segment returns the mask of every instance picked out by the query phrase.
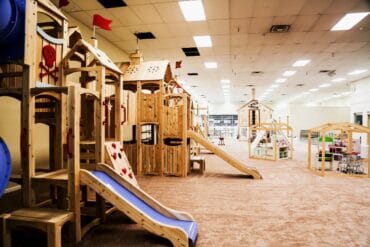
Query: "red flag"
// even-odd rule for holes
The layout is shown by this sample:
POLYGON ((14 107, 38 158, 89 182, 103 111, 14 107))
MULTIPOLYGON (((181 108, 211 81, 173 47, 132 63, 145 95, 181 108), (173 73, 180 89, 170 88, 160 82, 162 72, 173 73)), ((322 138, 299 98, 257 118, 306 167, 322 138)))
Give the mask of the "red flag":
POLYGON ((176 67, 176 69, 181 68, 182 60, 178 61, 176 61, 175 69, 176 67))
POLYGON ((61 8, 68 5, 70 2, 67 0, 59 0, 59 8, 61 8))
POLYGON ((99 26, 101 28, 105 30, 111 30, 110 24, 112 23, 112 20, 106 19, 100 15, 98 14, 94 14, 93 19, 93 25, 99 26))

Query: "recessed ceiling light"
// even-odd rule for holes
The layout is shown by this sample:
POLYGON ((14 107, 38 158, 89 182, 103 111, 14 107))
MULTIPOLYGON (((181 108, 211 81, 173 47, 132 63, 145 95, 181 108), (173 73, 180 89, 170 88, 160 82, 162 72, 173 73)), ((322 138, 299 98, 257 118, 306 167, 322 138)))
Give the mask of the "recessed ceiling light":
POLYGON ((271 92, 275 90, 272 88, 268 89, 267 88, 266 92, 271 92))
POLYGON ((216 69, 218 66, 216 62, 205 62, 204 64, 206 68, 211 69, 216 69))
POLYGON ((277 83, 283 83, 288 79, 284 78, 279 78, 274 81, 277 83))
POLYGON ((298 60, 291 66, 296 67, 302 67, 308 64, 308 62, 309 64, 311 60, 298 60))
POLYGON ((329 83, 323 83, 325 84, 322 84, 318 87, 324 88, 329 87, 332 85, 329 83))
POLYGON ((297 72, 295 71, 285 71, 283 74, 283 76, 288 77, 292 76, 297 72))
POLYGON ((274 84, 270 87, 273 88, 277 88, 281 85, 275 84, 274 84))
POLYGON ((336 78, 331 81, 333 82, 340 82, 345 80, 345 78, 336 78))
POLYGON ((193 38, 195 42, 197 47, 212 47, 212 41, 210 36, 209 35, 205 35, 203 36, 193 36, 193 38))
POLYGON ((369 70, 365 69, 357 69, 359 70, 355 70, 353 71, 348 73, 348 75, 356 75, 361 74, 369 70))
POLYGON ((309 92, 315 92, 320 90, 317 88, 312 88, 314 89, 310 89, 309 92))
POLYGON ((228 79, 221 79, 221 83, 224 84, 229 84, 230 82, 230 80, 228 79))
POLYGON ((331 29, 331 31, 335 31, 348 30, 350 29, 363 19, 370 13, 368 12, 360 12, 356 13, 351 13, 347 14, 336 23, 331 29))
POLYGON ((222 84, 221 87, 221 88, 226 89, 226 88, 230 88, 230 85, 226 84, 222 84))
POLYGON ((198 0, 194 0, 192 1, 180 1, 178 2, 183 15, 186 21, 201 21, 206 20, 204 9, 202 2, 203 1, 198 0))

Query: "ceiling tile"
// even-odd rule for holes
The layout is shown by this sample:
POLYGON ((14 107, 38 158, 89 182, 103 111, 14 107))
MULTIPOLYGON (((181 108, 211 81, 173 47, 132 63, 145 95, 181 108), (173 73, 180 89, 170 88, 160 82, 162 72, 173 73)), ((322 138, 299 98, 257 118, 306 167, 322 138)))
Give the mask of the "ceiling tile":
POLYGON ((210 20, 209 22, 208 20, 208 25, 210 32, 211 35, 216 34, 229 34, 230 30, 229 29, 230 25, 229 20, 210 20))
POLYGON ((279 5, 276 12, 276 16, 281 16, 298 15, 306 2, 310 2, 310 0, 293 0, 295 1, 287 0, 280 0, 279 3, 279 5))
POLYGON ((119 37, 121 41, 132 40, 136 40, 136 36, 126 27, 117 27, 112 30, 112 31, 119 37))
POLYGON ((207 21, 208 20, 217 19, 228 19, 229 17, 229 1, 227 0, 203 0, 204 7, 207 21))
POLYGON ((153 33, 156 38, 169 38, 174 36, 168 27, 168 25, 166 24, 155 24, 151 25, 147 25, 149 30, 153 33))
POLYGON ((210 33, 209 29, 208 22, 203 21, 201 22, 187 22, 187 24, 192 35, 209 35, 210 33))
POLYGON ((231 35, 230 38, 230 45, 233 46, 242 46, 240 45, 244 46, 247 45, 247 39, 248 35, 246 34, 234 34, 236 35, 231 35))
POLYGON ((306 32, 292 32, 288 33, 283 41, 286 44, 290 44, 303 43, 305 41, 304 38, 306 34, 306 32))
POLYGON ((333 0, 308 0, 310 1, 306 1, 306 2, 302 9, 300 13, 302 15, 316 15, 324 13, 324 10, 330 5, 333 0))
POLYGON ((181 23, 172 23, 168 24, 168 27, 171 32, 174 36, 183 36, 190 35, 190 30, 187 23, 183 22, 181 23))
POLYGON ((300 32, 309 31, 318 19, 319 17, 319 15, 299 15, 293 23, 291 27, 291 31, 294 32, 300 32))
POLYGON ((230 18, 243 18, 252 17, 253 10, 254 8, 255 0, 230 0, 230 18))
POLYGON ((250 22, 251 18, 246 18, 248 19, 231 19, 230 22, 230 33, 235 34, 241 34, 248 33, 249 31, 250 22))
POLYGON ((279 1, 275 0, 274 1, 268 0, 256 0, 255 3, 254 8, 253 17, 268 17, 277 16, 275 13, 279 6, 279 1))
POLYGON ((85 0, 83 1, 75 1, 76 4, 82 9, 86 11, 89 10, 93 10, 102 9, 104 8, 98 1, 94 0, 85 0))
POLYGON ((212 36, 213 47, 214 46, 229 46, 230 44, 230 42, 229 35, 216 35, 212 36))
POLYGON ((114 42, 114 44, 123 50, 127 53, 131 53, 137 49, 137 45, 136 40, 128 40, 126 41, 114 42))
POLYGON ((116 18, 117 18, 122 25, 123 26, 138 25, 143 24, 143 23, 139 17, 128 7, 121 7, 117 8, 114 8, 108 9, 108 13, 109 12, 116 18))
POLYGON ((281 25, 283 24, 292 25, 292 24, 297 18, 297 16, 290 15, 288 16, 277 16, 273 18, 272 25, 281 25))
POLYGON ((141 19, 144 24, 150 24, 163 23, 163 21, 162 19, 155 8, 151 5, 135 5, 137 6, 132 6, 130 7, 135 14, 141 19))
POLYGON ((311 29, 311 31, 325 31, 329 30, 339 21, 342 16, 343 15, 338 14, 334 14, 332 15, 321 15, 315 23, 311 29))
POLYGON ((183 16, 178 3, 176 2, 166 2, 168 3, 164 3, 156 4, 154 5, 157 10, 159 13, 163 21, 167 23, 174 22, 180 22, 185 21, 184 17, 183 16))
MULTIPOLYGON (((335 0, 331 2, 331 3, 325 10, 323 13, 324 14, 342 14, 346 13, 351 12, 352 9, 358 4, 360 0, 351 0, 350 1, 346 0, 335 0)), ((363 0, 361 0, 361 1, 365 1, 363 0)))
POLYGON ((251 19, 251 23, 249 31, 249 33, 268 33, 271 27, 273 18, 271 17, 262 17, 260 18, 253 18, 251 19))

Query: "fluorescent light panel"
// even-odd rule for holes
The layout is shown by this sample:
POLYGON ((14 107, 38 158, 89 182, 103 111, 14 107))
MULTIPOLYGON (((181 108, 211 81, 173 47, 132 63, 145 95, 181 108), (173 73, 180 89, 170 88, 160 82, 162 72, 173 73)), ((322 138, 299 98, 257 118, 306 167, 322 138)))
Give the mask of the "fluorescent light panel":
POLYGON ((202 21, 206 20, 206 18, 202 1, 198 0, 193 0, 195 1, 182 1, 178 2, 183 15, 186 21, 190 22, 193 21, 202 21))
POLYGON ((317 88, 312 88, 314 89, 310 89, 309 92, 315 92, 320 90, 317 88))
POLYGON ((296 67, 302 67, 308 64, 308 62, 309 64, 311 60, 298 60, 291 66, 296 67))
POLYGON ((295 71, 285 71, 283 74, 283 76, 288 77, 292 76, 297 72, 295 71))
POLYGON ((283 83, 288 79, 284 78, 278 78, 278 80, 277 78, 275 82, 278 83, 283 83))
POLYGON ((230 82, 230 80, 228 79, 221 79, 220 83, 221 82, 223 84, 229 84, 230 82))
POLYGON ((332 85, 329 83, 323 83, 325 84, 322 84, 318 87, 324 88, 329 87, 332 85))
POLYGON ((218 66, 216 62, 205 62, 204 64, 206 68, 211 69, 216 69, 218 66))
POLYGON ((226 84, 222 84, 221 87, 221 88, 226 89, 230 88, 230 85, 226 84))
POLYGON ((195 40, 196 45, 198 48, 201 47, 212 47, 212 41, 210 36, 209 35, 205 35, 203 36, 193 36, 194 42, 195 40))
POLYGON ((273 88, 278 88, 280 86, 278 84, 274 84, 270 87, 273 88))
POLYGON ((346 80, 345 78, 336 78, 331 81, 333 82, 340 82, 346 80))
POLYGON ((349 13, 347 14, 336 23, 331 29, 331 31, 336 31, 349 30, 359 22, 366 17, 369 13, 370 12, 360 12, 356 13, 349 13))
POLYGON ((369 70, 365 69, 357 69, 359 70, 355 70, 353 71, 348 73, 348 75, 356 75, 361 74, 369 70))

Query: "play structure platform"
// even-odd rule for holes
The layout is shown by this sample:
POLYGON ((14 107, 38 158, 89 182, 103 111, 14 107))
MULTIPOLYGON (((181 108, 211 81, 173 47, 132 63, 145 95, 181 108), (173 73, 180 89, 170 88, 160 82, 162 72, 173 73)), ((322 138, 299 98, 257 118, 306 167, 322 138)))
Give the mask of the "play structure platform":
POLYGON ((199 134, 191 130, 187 130, 187 136, 201 145, 205 148, 212 152, 219 157, 235 168, 241 172, 251 176, 255 179, 261 179, 262 177, 260 173, 259 173, 257 169, 250 167, 247 166, 230 155, 228 154, 220 148, 211 143, 199 134))

